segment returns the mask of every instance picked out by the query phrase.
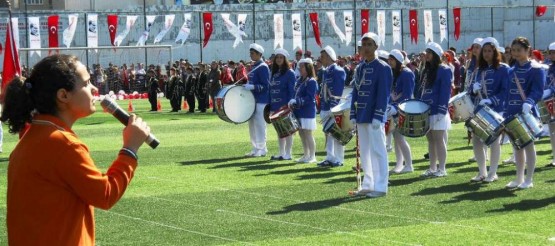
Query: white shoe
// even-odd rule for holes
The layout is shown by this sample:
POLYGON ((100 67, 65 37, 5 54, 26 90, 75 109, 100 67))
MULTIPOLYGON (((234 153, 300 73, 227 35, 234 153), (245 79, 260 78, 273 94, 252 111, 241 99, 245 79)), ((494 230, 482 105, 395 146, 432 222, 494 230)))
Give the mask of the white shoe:
POLYGON ((366 197, 371 198, 376 198, 385 196, 386 194, 385 192, 373 191, 368 193, 367 192, 366 197))
POLYGON ((390 170, 389 173, 393 173, 398 174, 404 169, 404 166, 401 166, 397 167, 396 165, 396 167, 390 170))
POLYGON ((433 177, 435 172, 436 171, 433 171, 429 169, 427 169, 427 170, 419 176, 424 177, 433 177))
POLYGON ((412 166, 404 166, 404 167, 399 173, 401 174, 406 173, 410 173, 414 171, 412 166))
POLYGON ((257 150, 253 156, 254 157, 261 157, 266 156, 267 152, 263 150, 257 150))
POLYGON ((502 161, 502 164, 515 164, 515 161, 514 156, 511 156, 511 157, 507 159, 502 161))
POLYGON ((252 151, 245 154, 244 156, 247 157, 253 157, 256 153, 255 149, 254 151, 253 149, 252 151))
POLYGON ((470 179, 472 180, 469 181, 474 182, 481 182, 485 180, 485 177, 482 175, 478 174, 474 177, 470 179))
POLYGON ((349 193, 353 196, 366 196, 367 194, 372 192, 371 190, 363 189, 349 193))
POLYGON ((440 170, 438 169, 437 171, 433 173, 433 176, 438 177, 443 177, 447 176, 447 172, 444 170, 440 170))
POLYGON ((308 158, 305 158, 304 156, 298 159, 297 160, 296 162, 299 163, 306 163, 307 159, 308 158))
POLYGON ((519 187, 516 188, 521 189, 525 189, 532 188, 533 186, 533 185, 532 181, 526 181, 524 182, 517 186, 519 187))
POLYGON ((497 174, 492 175, 494 176, 489 176, 488 174, 488 178, 487 176, 483 181, 487 183, 491 183, 498 180, 498 178, 497 174))
POLYGON ((314 158, 310 159, 306 159, 304 163, 315 163, 318 161, 314 158))
POLYGON ((473 157, 469 158, 468 161, 469 162, 476 162, 476 159, 474 155, 473 157))
POLYGON ((512 189, 517 187, 521 184, 523 183, 516 180, 514 180, 510 182, 504 187, 512 189))

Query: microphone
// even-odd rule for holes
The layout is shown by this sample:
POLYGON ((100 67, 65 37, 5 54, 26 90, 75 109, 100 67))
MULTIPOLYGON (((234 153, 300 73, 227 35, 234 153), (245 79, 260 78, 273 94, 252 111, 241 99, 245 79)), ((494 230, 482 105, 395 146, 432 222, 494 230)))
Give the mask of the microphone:
MULTIPOLYGON (((130 117, 128 113, 121 108, 118 104, 108 98, 104 98, 101 102, 101 105, 103 109, 110 113, 124 125, 127 126, 129 118, 130 117)), ((149 134, 149 135, 145 141, 145 143, 149 145, 152 149, 154 149, 158 146, 160 142, 159 141, 153 134, 149 134)))

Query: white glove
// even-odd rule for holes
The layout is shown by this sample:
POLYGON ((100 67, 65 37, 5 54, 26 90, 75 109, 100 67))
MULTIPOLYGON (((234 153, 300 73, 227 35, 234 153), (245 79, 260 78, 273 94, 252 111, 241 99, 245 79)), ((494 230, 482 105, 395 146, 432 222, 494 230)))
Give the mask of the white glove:
POLYGON ((244 87, 245 89, 253 91, 251 90, 254 90, 254 85, 250 84, 245 84, 244 87))
POLYGON ((292 99, 288 102, 288 106, 291 107, 297 103, 296 100, 297 99, 292 99))
POLYGON ((492 101, 491 100, 486 98, 487 99, 482 99, 479 103, 479 105, 483 106, 486 105, 491 105, 492 103, 492 101))
POLYGON ((543 94, 542 99, 546 99, 552 95, 552 90, 550 89, 545 89, 543 92, 543 94))
POLYGON ((475 94, 479 92, 482 88, 482 85, 479 83, 474 83, 473 86, 473 93, 475 94))
POLYGON ((356 123, 356 119, 350 119, 351 124, 355 127, 356 127, 357 121, 356 123))
POLYGON ((393 105, 388 105, 387 112, 387 116, 390 117, 396 115, 398 113, 396 109, 393 105))
POLYGON ((524 103, 522 106, 522 113, 526 114, 531 113, 532 105, 528 103, 524 103))
POLYGON ((371 125, 372 129, 374 130, 378 130, 380 127, 382 123, 380 123, 382 122, 376 119, 373 119, 371 125))

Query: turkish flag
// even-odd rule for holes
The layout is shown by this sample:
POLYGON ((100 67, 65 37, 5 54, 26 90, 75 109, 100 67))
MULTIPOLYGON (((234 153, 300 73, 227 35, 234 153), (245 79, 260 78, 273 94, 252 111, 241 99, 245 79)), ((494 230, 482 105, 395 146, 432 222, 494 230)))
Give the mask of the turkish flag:
POLYGON ((409 22, 410 30, 411 42, 415 43, 416 44, 418 40, 418 23, 417 10, 410 10, 409 13, 409 22))
POLYGON ((453 9, 454 23, 454 36, 455 40, 458 40, 460 37, 460 21, 461 23, 460 16, 460 8, 458 7, 453 9))
POLYGON ((317 44, 321 47, 322 47, 320 36, 318 14, 314 12, 309 14, 311 23, 313 28, 314 34, 315 39, 317 44))
POLYGON ((213 30, 212 13, 208 12, 204 12, 206 13, 203 13, 203 17, 204 35, 203 48, 206 46, 211 36, 213 30))
POLYGON ((361 36, 368 32, 369 30, 369 9, 362 9, 361 12, 361 36))
POLYGON ((108 25, 108 29, 110 37, 111 44, 114 45, 114 42, 117 30, 118 22, 118 16, 116 15, 108 15, 107 18, 108 25))
MULTIPOLYGON (((49 48, 55 48, 59 47, 58 42, 58 26, 59 16, 57 15, 53 15, 48 17, 49 43, 49 48)), ((50 54, 52 50, 49 50, 49 56, 50 54)), ((56 50, 57 54, 60 50, 56 50)))
POLYGON ((536 16, 539 17, 543 16, 545 13, 547 9, 547 6, 544 5, 540 5, 536 7, 536 16))
POLYGON ((9 18, 8 23, 6 30, 5 51, 3 64, 2 79, 2 93, 1 97, 3 102, 5 89, 8 84, 16 77, 21 75, 21 69, 19 57, 17 48, 13 37, 12 30, 11 13, 9 18))

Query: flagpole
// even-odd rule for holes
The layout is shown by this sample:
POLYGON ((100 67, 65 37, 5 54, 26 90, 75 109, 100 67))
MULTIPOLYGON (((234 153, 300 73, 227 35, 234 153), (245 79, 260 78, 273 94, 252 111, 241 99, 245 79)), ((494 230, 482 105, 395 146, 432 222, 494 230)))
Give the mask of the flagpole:
MULTIPOLYGON (((24 0, 25 12, 25 18, 26 28, 28 28, 28 15, 27 0, 24 0)), ((29 33, 30 32, 26 31, 26 39, 27 47, 30 47, 29 40, 29 33)), ((26 53, 26 66, 29 67, 29 53, 26 53)), ((10 23, 11 21, 11 14, 10 16, 10 23)))
POLYGON ((356 5, 356 0, 353 0, 353 19, 354 27, 353 25, 354 31, 354 38, 355 36, 354 45, 354 55, 358 54, 357 53, 357 37, 358 37, 356 33, 357 31, 357 13, 356 9, 357 3, 356 5))
POLYGON ((256 19, 255 4, 255 0, 252 1, 252 6, 253 22, 253 43, 256 43, 256 19))
MULTIPOLYGON (((10 49, 12 56, 12 60, 13 64, 16 64, 14 52, 16 52, 14 49, 14 47, 16 47, 14 35, 15 35, 14 32, 12 20, 12 17, 11 4, 9 0, 6 0, 8 7, 9 20, 8 21, 8 26, 10 33, 10 47, 6 47, 10 49)), ((15 75, 21 76, 21 74, 17 74, 15 75)))
MULTIPOLYGON (((201 25, 199 24, 199 37, 200 55, 200 61, 203 62, 203 44, 202 35, 203 25, 201 25)), ((199 20, 199 22, 200 24, 202 20, 202 12, 198 12, 199 20)))

